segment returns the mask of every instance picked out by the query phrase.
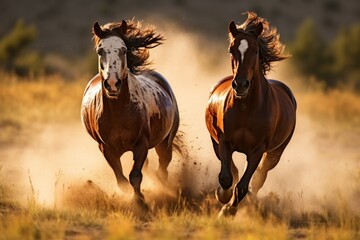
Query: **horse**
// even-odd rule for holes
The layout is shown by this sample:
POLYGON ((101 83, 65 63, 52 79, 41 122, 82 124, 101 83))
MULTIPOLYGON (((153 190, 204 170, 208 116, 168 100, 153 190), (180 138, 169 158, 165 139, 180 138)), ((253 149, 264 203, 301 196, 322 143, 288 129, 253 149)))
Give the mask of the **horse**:
POLYGON ((284 53, 285 46, 281 43, 276 28, 270 27, 269 22, 252 12, 248 12, 247 20, 239 27, 232 21, 228 25, 229 41, 229 49, 232 71, 232 75, 225 77, 212 87, 205 113, 206 126, 210 134, 215 154, 221 162, 221 167, 218 179, 220 185, 215 192, 216 199, 224 205, 218 215, 235 215, 239 204, 249 191, 250 183, 250 196, 255 197, 259 190, 263 185, 266 179, 268 171, 272 169, 277 165, 284 150, 292 137, 295 128, 297 103, 293 94, 289 87, 277 80, 269 80, 265 77, 267 72, 271 69, 271 63, 285 59, 290 56, 284 53), (239 174, 231 155, 235 152, 245 153, 247 164, 239 182, 239 174))
POLYGON ((95 22, 92 29, 95 48, 98 56, 98 72, 88 83, 84 92, 81 107, 81 117, 83 125, 89 134, 98 144, 99 148, 115 175, 119 189, 126 192, 133 189, 135 200, 146 207, 145 199, 140 187, 143 178, 142 169, 150 148, 154 148, 159 158, 159 166, 156 174, 164 183, 169 175, 167 169, 171 160, 175 137, 179 126, 179 112, 176 99, 168 81, 159 73, 148 68, 149 49, 160 45, 164 39, 162 35, 155 32, 154 28, 149 26, 143 29, 140 22, 132 20, 123 20, 119 22, 109 23, 102 26, 95 22), (123 173, 120 158, 124 153, 129 151, 133 153, 133 165, 129 175, 130 185, 123 173))

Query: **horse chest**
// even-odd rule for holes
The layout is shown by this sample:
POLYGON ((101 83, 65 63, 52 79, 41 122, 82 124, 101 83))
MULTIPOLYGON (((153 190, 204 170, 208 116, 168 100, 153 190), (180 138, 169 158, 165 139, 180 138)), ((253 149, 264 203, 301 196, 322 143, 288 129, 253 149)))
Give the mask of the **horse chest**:
POLYGON ((269 119, 265 117, 266 118, 259 118, 257 119, 252 117, 251 113, 241 114, 235 114, 230 112, 230 113, 224 115, 224 122, 223 120, 224 128, 224 134, 226 138, 231 142, 236 150, 241 152, 245 152, 257 147, 262 143, 266 141, 266 134, 270 128, 269 119))
POLYGON ((102 139, 107 145, 111 146, 116 149, 120 149, 124 151, 130 150, 138 138, 141 127, 137 123, 136 125, 136 120, 132 121, 124 119, 111 120, 105 119, 99 119, 99 133, 102 139))

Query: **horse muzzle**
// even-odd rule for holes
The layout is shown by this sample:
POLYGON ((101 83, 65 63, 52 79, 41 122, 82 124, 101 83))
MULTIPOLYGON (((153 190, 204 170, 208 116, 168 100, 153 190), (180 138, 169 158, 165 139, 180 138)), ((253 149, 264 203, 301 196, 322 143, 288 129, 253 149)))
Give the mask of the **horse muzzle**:
POLYGON ((117 98, 117 97, 119 94, 121 89, 122 83, 122 81, 121 80, 117 80, 117 83, 116 81, 115 86, 111 86, 108 81, 109 80, 105 80, 104 83, 104 87, 108 96, 111 98, 117 98))
POLYGON ((250 81, 248 80, 240 80, 242 81, 233 80, 232 83, 232 87, 235 93, 236 97, 243 98, 245 98, 249 90, 250 86, 250 81))

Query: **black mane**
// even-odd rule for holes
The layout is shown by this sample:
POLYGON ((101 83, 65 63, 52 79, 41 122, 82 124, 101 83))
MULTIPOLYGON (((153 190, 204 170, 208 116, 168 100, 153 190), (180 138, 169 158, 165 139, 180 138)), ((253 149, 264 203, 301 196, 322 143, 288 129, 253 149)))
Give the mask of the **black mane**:
POLYGON ((251 12, 247 12, 248 18, 243 24, 238 27, 242 30, 247 33, 253 35, 257 25, 262 23, 263 27, 263 31, 258 38, 259 46, 259 54, 262 72, 265 76, 267 72, 271 70, 271 63, 276 61, 280 61, 289 57, 290 55, 284 54, 284 50, 285 46, 280 41, 280 35, 275 27, 271 27, 268 21, 263 18, 257 16, 256 13, 251 12))

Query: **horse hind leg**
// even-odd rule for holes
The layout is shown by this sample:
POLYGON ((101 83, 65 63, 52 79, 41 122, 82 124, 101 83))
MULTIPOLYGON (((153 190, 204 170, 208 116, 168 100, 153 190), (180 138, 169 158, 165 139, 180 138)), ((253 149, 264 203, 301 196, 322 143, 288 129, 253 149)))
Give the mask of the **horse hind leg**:
POLYGON ((233 160, 232 159, 231 166, 231 170, 233 178, 233 184, 236 184, 239 180, 239 173, 238 169, 235 164, 233 160))
POLYGON ((159 167, 157 173, 158 178, 162 181, 166 181, 168 177, 168 171, 167 169, 171 161, 172 157, 172 151, 173 149, 172 144, 172 140, 169 144, 169 137, 167 137, 159 144, 155 147, 156 153, 158 154, 159 158, 159 167))
POLYGON ((271 152, 265 153, 265 154, 254 174, 251 180, 250 187, 251 185, 251 192, 252 196, 256 197, 258 192, 264 184, 267 177, 268 172, 276 166, 280 160, 282 154, 285 149, 291 138, 290 136, 280 147, 271 152))

